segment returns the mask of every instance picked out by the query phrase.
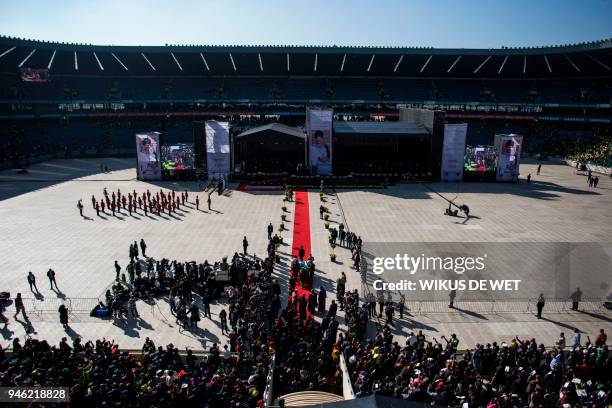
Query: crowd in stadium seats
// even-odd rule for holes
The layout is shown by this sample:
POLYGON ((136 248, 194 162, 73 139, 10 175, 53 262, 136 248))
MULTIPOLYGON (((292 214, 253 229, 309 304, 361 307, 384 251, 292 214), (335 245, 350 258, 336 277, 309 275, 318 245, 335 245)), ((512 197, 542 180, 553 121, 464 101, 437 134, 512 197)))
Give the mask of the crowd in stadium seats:
POLYGON ((436 340, 430 341, 421 333, 409 335, 404 346, 394 341, 389 327, 385 326, 374 338, 364 342, 346 341, 342 346, 356 394, 362 396, 374 393, 444 406, 460 406, 463 402, 473 406, 485 406, 489 408, 522 406, 537 407, 576 406, 606 407, 612 402, 610 383, 611 362, 605 334, 602 328, 595 341, 581 346, 579 337, 572 340, 577 343, 571 350, 565 349, 565 337, 561 336, 555 349, 548 349, 534 339, 512 339, 509 344, 481 344, 462 356, 456 355, 457 343, 449 339, 444 346, 436 340))
MULTIPOLYGON (((514 338, 507 344, 482 344, 463 355, 456 354, 456 343, 428 341, 422 333, 409 335, 404 346, 394 341, 387 325, 374 338, 364 341, 339 336, 339 342, 321 345, 321 325, 308 318, 305 325, 297 324, 284 313, 276 324, 269 348, 282 363, 279 367, 279 395, 301 390, 333 391, 343 378, 338 366, 340 352, 344 353, 357 397, 374 393, 444 406, 455 406, 467 403, 474 406, 501 407, 528 406, 532 407, 577 406, 605 407, 611 403, 609 373, 612 368, 605 331, 601 330, 594 341, 567 349, 563 336, 554 348, 548 349, 534 339, 524 340, 514 338), (324 352, 330 346, 331 354, 324 352)), ((64 337, 56 347, 40 340, 29 338, 22 345, 18 339, 13 339, 13 351, 0 351, 0 386, 60 386, 69 388, 71 401, 75 405, 186 406, 202 406, 204 401, 209 407, 258 406, 261 402, 270 360, 265 343, 252 327, 237 332, 230 350, 214 344, 201 356, 189 350, 182 354, 172 343, 163 348, 147 338, 140 353, 122 351, 117 343, 105 339, 83 343, 77 338, 70 344, 64 337)))
POLYGON ((581 149, 576 149, 575 151, 568 155, 568 158, 583 164, 593 164, 602 166, 612 168, 612 140, 606 140, 608 141, 603 141, 593 146, 588 147, 584 147, 581 149))
POLYGON ((282 314, 275 324, 274 342, 276 350, 276 368, 277 386, 275 390, 279 395, 305 390, 331 392, 338 392, 341 388, 342 375, 339 366, 339 350, 335 343, 338 329, 338 322, 328 315, 320 323, 308 316, 303 322, 296 318, 300 315, 290 309, 282 314))
POLYGON ((97 101, 122 99, 139 100, 197 99, 224 100, 248 99, 258 101, 324 99, 335 100, 388 100, 399 101, 500 102, 514 103, 529 102, 551 102, 567 104, 590 103, 609 103, 612 96, 605 80, 576 79, 568 81, 552 80, 515 80, 495 81, 486 79, 467 81, 449 79, 391 78, 382 79, 370 78, 300 78, 236 77, 226 78, 204 77, 141 77, 119 78, 65 76, 43 83, 23 83, 18 76, 3 73, 0 94, 1 99, 42 100, 93 100, 97 101))
POLYGON ((212 407, 245 406, 255 407, 262 398, 269 361, 265 348, 259 348, 256 341, 241 349, 237 345, 235 354, 213 344, 204 356, 197 356, 189 349, 184 356, 171 344, 157 347, 151 339, 146 339, 141 354, 129 353, 120 349, 119 345, 105 339, 83 343, 77 338, 70 345, 65 337, 57 346, 49 345, 47 341, 28 338, 23 346, 17 338, 13 340, 13 351, 9 354, 3 350, 0 356, 0 386, 55 386, 68 387, 70 391, 70 401, 73 406, 111 406, 158 407, 181 406, 193 407, 206 405, 212 407))
POLYGON ((505 132, 503 133, 512 133, 525 134, 525 151, 531 153, 537 153, 546 156, 558 156, 563 157, 575 149, 591 145, 604 136, 601 135, 602 129, 598 127, 566 127, 555 124, 548 124, 534 123, 532 126, 524 127, 523 131, 505 132))

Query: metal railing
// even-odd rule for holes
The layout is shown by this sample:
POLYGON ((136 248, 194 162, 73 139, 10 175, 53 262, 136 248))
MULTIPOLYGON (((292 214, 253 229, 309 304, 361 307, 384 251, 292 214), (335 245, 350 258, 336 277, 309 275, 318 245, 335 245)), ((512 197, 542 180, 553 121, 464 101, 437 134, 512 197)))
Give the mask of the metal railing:
POLYGON ((67 308, 70 314, 89 314, 98 303, 99 302, 98 298, 67 298, 46 298, 42 299, 34 298, 22 298, 26 314, 31 315, 40 316, 48 314, 57 314, 60 305, 64 304, 67 308))
MULTIPOLYGON (((537 298, 519 298, 515 299, 464 300, 456 299, 454 303, 453 308, 449 308, 449 302, 440 300, 429 300, 407 301, 405 302, 406 311, 417 314, 442 313, 448 313, 453 310, 470 313, 535 313, 537 310, 537 298)), ((550 312, 560 313, 572 311, 572 300, 557 298, 555 299, 547 299, 543 309, 543 313, 550 312)), ((578 311, 591 312, 601 312, 606 310, 603 300, 590 298, 579 301, 578 311)))
POLYGON ((275 354, 273 354, 271 358, 269 370, 266 379, 266 387, 264 392, 263 397, 264 408, 269 408, 273 406, 274 379, 275 363, 275 354))
POLYGON ((344 352, 340 352, 340 366, 342 373, 342 384, 343 396, 345 400, 355 399, 356 397, 348 368, 346 362, 345 355, 344 357, 344 352))
MULTIPOLYGON (((425 314, 448 313, 454 310, 459 312, 474 313, 535 313, 537 309, 537 298, 516 298, 514 299, 490 299, 476 300, 456 299, 453 308, 449 308, 449 302, 442 300, 410 300, 405 302, 405 311, 415 314, 425 314)), ((98 303, 99 298, 76 298, 46 298, 42 300, 35 298, 23 298, 26 314, 41 315, 45 314, 58 313, 58 309, 61 304, 65 304, 70 314, 89 314, 98 303)), ((561 313, 572 311, 572 301, 566 298, 546 299, 543 311, 548 312, 561 313)), ((603 299, 587 298, 579 302, 578 311, 598 313, 607 311, 603 299)))

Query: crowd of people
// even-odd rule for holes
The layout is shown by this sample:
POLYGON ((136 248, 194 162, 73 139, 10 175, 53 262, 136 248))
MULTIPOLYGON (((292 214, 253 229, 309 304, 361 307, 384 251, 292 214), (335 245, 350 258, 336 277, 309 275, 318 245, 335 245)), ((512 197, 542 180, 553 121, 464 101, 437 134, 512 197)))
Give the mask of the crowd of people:
POLYGON ((139 317, 136 308, 136 300, 141 299, 164 298, 169 302, 171 311, 181 329, 196 328, 202 311, 205 317, 211 318, 210 304, 224 294, 225 286, 235 287, 245 282, 249 271, 261 271, 264 265, 263 261, 234 253, 230 262, 225 258, 213 263, 208 262, 198 263, 194 261, 182 262, 175 260, 171 261, 165 258, 158 260, 146 256, 147 244, 142 238, 140 243, 134 242, 129 249, 129 262, 124 268, 115 260, 115 283, 106 291, 105 302, 100 302, 90 313, 94 316, 104 317, 109 316, 120 320, 131 317, 135 318, 139 317))
MULTIPOLYGON (((189 194, 187 190, 178 193, 174 190, 165 192, 161 188, 159 192, 153 193, 148 189, 143 193, 139 193, 135 190, 126 194, 122 193, 120 189, 109 193, 105 187, 101 197, 97 198, 92 194, 91 201, 92 208, 99 217, 100 213, 107 214, 107 212, 113 216, 117 213, 122 214, 122 210, 130 216, 138 213, 139 209, 146 217, 150 213, 159 216, 165 212, 169 215, 175 214, 181 210, 181 206, 185 207, 188 202, 189 194)), ((82 200, 79 200, 77 206, 82 217, 84 207, 82 200)), ((195 198, 196 208, 199 209, 199 196, 195 198)), ((210 196, 209 194, 208 205, 210 210, 210 196)))
POLYGON ((597 188, 597 186, 599 183, 599 177, 597 176, 593 176, 591 170, 588 170, 587 181, 589 187, 593 188, 597 188))
POLYGON ((272 277, 274 252, 263 261, 235 254, 230 264, 226 259, 213 265, 163 260, 157 261, 146 257, 147 244, 142 240, 129 246, 130 264, 123 270, 116 261, 116 282, 106 295, 106 304, 101 302, 92 313, 105 310, 117 319, 123 319, 127 313, 126 303, 134 318, 138 318, 134 298, 168 295, 172 311, 181 327, 197 328, 199 311, 194 298, 199 297, 205 316, 211 318, 209 304, 212 298, 223 294, 223 285, 217 285, 217 277, 227 271, 227 287, 228 309, 218 314, 223 333, 227 335, 229 344, 222 348, 214 343, 203 357, 197 357, 189 349, 184 356, 171 344, 165 348, 155 346, 151 339, 146 340, 141 357, 121 351, 118 345, 104 339, 83 344, 77 338, 70 347, 65 337, 56 348, 46 342, 28 338, 23 346, 18 338, 14 339, 12 356, 0 355, 0 386, 69 386, 71 402, 77 406, 82 404, 126 406, 174 406, 178 405, 219 407, 238 406, 260 406, 265 388, 271 352, 284 342, 277 317, 280 311, 280 286, 272 277), (189 322, 183 317, 190 313, 189 322))
POLYGON ((602 141, 597 144, 574 149, 574 151, 568 155, 568 158, 577 162, 585 164, 594 164, 609 168, 612 168, 612 140, 608 139, 602 141))
POLYGON ((142 349, 142 353, 129 353, 120 349, 119 345, 106 339, 83 342, 77 337, 70 345, 65 336, 56 347, 46 341, 28 338, 23 345, 17 337, 13 341, 11 354, 0 348, 0 385, 4 387, 68 387, 71 406, 121 406, 144 407, 171 407, 175 406, 198 407, 203 406, 224 408, 231 406, 255 407, 261 405, 269 362, 269 356, 265 347, 260 348, 252 347, 240 349, 236 346, 234 352, 214 344, 202 355, 198 356, 189 349, 182 353, 172 344, 157 347, 151 339, 147 338, 142 349))
POLYGON ((520 339, 516 337, 508 343, 479 344, 461 356, 457 354, 458 341, 454 335, 443 343, 434 338, 429 340, 422 332, 410 333, 404 345, 394 340, 389 326, 384 326, 373 339, 362 342, 357 339, 347 339, 342 346, 357 397, 374 393, 444 406, 459 406, 466 403, 470 406, 485 406, 489 408, 525 406, 534 407, 580 406, 605 407, 611 403, 610 384, 612 368, 606 334, 602 329, 593 343, 589 337, 586 344, 581 344, 580 331, 575 332, 572 347, 568 350, 563 332, 554 349, 548 349, 534 339, 520 339))
POLYGON ((359 251, 362 245, 362 241, 361 237, 354 233, 346 229, 343 223, 340 223, 338 228, 332 227, 329 228, 329 242, 334 245, 338 244, 342 247, 345 247, 350 250, 353 251, 358 248, 359 251))
MULTIPOLYGON (((193 297, 207 292, 207 278, 201 280, 198 273, 227 269, 231 283, 227 292, 228 309, 219 315, 222 330, 229 337, 229 346, 212 345, 202 357, 189 350, 182 354, 175 346, 156 347, 151 339, 146 340, 140 357, 121 350, 118 344, 104 339, 83 344, 76 338, 71 346, 65 338, 56 346, 50 346, 47 342, 28 338, 23 346, 18 338, 14 339, 12 354, 0 353, 0 386, 69 386, 72 404, 151 406, 200 406, 204 403, 212 407, 239 406, 259 406, 262 401, 271 355, 276 357, 275 388, 277 395, 306 390, 340 393, 342 380, 339 357, 344 354, 357 397, 377 394, 448 406, 467 404, 489 408, 523 406, 606 406, 611 403, 610 388, 611 363, 605 330, 601 330, 594 342, 588 337, 584 345, 581 334, 577 329, 569 343, 562 332, 554 349, 548 349, 534 339, 522 340, 517 337, 507 344, 482 344, 458 356, 459 342, 457 336, 428 339, 421 331, 409 334, 403 345, 394 339, 392 332, 393 303, 382 299, 360 299, 357 291, 346 291, 346 277, 344 272, 336 283, 336 301, 328 307, 324 297, 317 296, 316 309, 309 300, 293 295, 285 309, 281 308, 279 282, 272 277, 275 251, 271 250, 266 260, 251 260, 235 254, 230 264, 224 260, 214 266, 181 264, 177 262, 147 260, 145 268, 152 263, 155 277, 162 270, 171 273, 169 288, 170 298, 179 300, 178 304, 188 305, 193 297), (368 338, 366 328, 369 320, 384 313, 387 318, 373 338, 368 338), (339 332, 337 309, 344 310, 347 329, 346 335, 339 332)), ((146 251, 146 242, 131 244, 130 253, 133 263, 146 251)), ((126 282, 125 274, 121 273, 118 284, 134 289, 137 285, 126 282)), ((318 295, 326 292, 321 286, 318 295)), ((174 308, 177 319, 180 313, 174 308)))
MULTIPOLYGON (((341 393, 342 372, 339 363, 340 350, 337 343, 339 326, 337 318, 337 305, 333 299, 328 309, 326 304, 327 292, 321 285, 318 292, 312 288, 313 277, 309 275, 309 266, 300 266, 299 260, 295 259, 290 280, 290 294, 287 305, 275 321, 273 334, 276 359, 275 378, 275 390, 280 395, 301 391, 317 391, 341 393), (300 291, 306 289, 307 294, 300 295, 295 288, 296 275, 301 275, 300 291), (317 313, 321 318, 320 323, 314 318, 317 313)), ((310 259, 307 264, 314 270, 314 260, 310 259)))

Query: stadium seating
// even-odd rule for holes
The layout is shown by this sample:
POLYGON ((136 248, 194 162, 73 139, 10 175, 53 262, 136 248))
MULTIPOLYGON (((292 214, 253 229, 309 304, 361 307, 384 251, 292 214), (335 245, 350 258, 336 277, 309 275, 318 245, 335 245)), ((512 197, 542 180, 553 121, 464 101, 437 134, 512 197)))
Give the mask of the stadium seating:
POLYGON ((326 80, 322 78, 210 77, 171 77, 167 78, 145 77, 100 77, 64 76, 53 78, 48 83, 25 83, 20 81, 16 75, 3 73, 0 77, 2 85, 0 91, 0 99, 43 100, 126 100, 177 99, 185 100, 202 99, 269 101, 279 100, 298 101, 316 99, 409 102, 419 102, 435 100, 450 102, 477 102, 520 103, 528 101, 529 91, 536 90, 538 95, 533 102, 574 103, 608 103, 612 97, 612 88, 607 80, 535 81, 506 80, 502 81, 485 80, 411 79, 338 78, 328 79, 332 93, 326 92, 326 80))

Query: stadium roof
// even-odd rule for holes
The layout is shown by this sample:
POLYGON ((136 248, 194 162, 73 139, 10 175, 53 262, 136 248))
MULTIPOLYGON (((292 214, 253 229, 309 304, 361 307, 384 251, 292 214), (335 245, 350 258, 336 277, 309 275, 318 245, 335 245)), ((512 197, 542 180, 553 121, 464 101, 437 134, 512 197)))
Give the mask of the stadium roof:
POLYGON ((425 127, 419 124, 406 122, 389 122, 367 121, 360 122, 340 121, 334 121, 333 127, 335 133, 366 134, 391 134, 414 135, 428 135, 429 133, 425 127))
POLYGON ((484 49, 441 49, 421 47, 357 47, 335 46, 248 46, 226 45, 107 46, 50 42, 0 37, 0 72, 14 72, 21 68, 48 68, 53 75, 88 75, 173 76, 186 75, 209 76, 245 75, 290 76, 352 76, 391 77, 534 78, 612 76, 612 39, 586 43, 539 47, 484 49))

